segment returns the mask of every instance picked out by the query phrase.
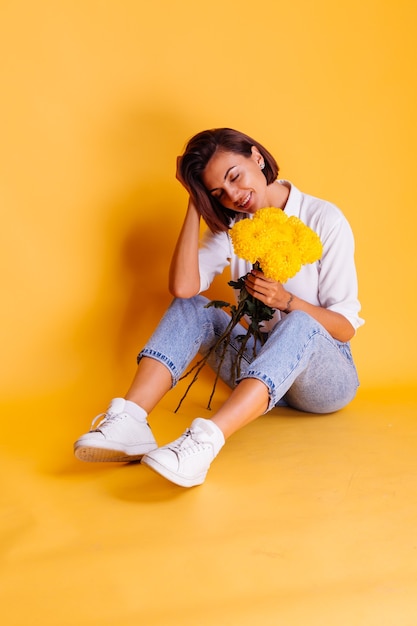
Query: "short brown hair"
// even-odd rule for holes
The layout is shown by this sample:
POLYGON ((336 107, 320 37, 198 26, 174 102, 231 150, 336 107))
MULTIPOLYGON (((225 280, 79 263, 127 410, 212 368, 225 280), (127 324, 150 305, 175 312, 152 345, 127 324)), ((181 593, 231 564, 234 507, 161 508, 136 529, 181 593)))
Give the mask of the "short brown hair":
POLYGON ((180 160, 179 169, 180 174, 188 190, 200 213, 210 229, 214 233, 225 231, 229 229, 231 221, 236 215, 234 211, 224 208, 218 200, 207 192, 202 180, 202 174, 209 161, 218 150, 237 153, 249 158, 252 153, 252 146, 256 147, 264 158, 265 164, 263 171, 268 184, 274 183, 278 175, 279 168, 275 159, 263 146, 244 133, 228 128, 220 128, 200 132, 190 139, 180 160))

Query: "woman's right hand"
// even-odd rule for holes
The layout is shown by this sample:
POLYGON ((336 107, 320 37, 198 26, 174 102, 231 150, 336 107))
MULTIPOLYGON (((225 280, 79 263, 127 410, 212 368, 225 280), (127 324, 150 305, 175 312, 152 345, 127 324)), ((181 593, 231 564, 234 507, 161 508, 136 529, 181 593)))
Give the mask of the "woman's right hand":
POLYGON ((190 192, 190 191, 187 187, 183 178, 182 177, 180 167, 182 159, 182 156, 178 156, 177 159, 176 166, 176 177, 177 179, 186 190, 189 194, 190 192))

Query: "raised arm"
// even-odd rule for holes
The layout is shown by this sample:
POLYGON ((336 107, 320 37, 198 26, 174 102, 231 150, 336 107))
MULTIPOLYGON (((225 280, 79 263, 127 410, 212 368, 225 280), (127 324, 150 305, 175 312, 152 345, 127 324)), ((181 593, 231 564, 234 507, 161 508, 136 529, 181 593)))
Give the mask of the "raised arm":
POLYGON ((173 296, 181 298, 188 298, 198 294, 200 287, 200 278, 198 262, 199 237, 200 223, 200 216, 191 198, 190 197, 186 214, 174 251, 170 265, 169 276, 169 290, 173 296))

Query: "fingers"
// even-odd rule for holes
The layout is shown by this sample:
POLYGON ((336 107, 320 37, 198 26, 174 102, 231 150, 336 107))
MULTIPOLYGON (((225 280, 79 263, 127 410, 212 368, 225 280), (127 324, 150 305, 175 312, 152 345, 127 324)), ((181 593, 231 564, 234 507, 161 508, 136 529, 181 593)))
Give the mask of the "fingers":
POLYGON ((249 274, 264 281, 270 283, 275 283, 276 281, 272 279, 268 278, 264 275, 262 271, 254 269, 253 268, 249 274))
POLYGON ((182 157, 180 156, 177 157, 176 166, 176 178, 182 183, 183 183, 180 171, 180 166, 182 157))
POLYGON ((251 295, 258 296, 267 296, 269 287, 270 284, 265 280, 252 276, 250 273, 246 279, 245 284, 246 288, 251 295))
POLYGON ((246 289, 252 296, 257 298, 269 306, 278 308, 277 302, 278 304, 282 299, 282 295, 285 291, 282 284, 276 281, 264 277, 263 273, 255 270, 253 270, 248 275, 245 282, 246 289))
POLYGON ((190 191, 187 186, 181 174, 181 166, 182 156, 178 156, 177 158, 176 167, 176 176, 177 180, 181 183, 188 193, 190 193, 190 191))
POLYGON ((268 291, 271 287, 281 284, 273 280, 265 277, 263 273, 257 270, 251 270, 251 272, 247 275, 246 282, 253 288, 262 292, 268 291))

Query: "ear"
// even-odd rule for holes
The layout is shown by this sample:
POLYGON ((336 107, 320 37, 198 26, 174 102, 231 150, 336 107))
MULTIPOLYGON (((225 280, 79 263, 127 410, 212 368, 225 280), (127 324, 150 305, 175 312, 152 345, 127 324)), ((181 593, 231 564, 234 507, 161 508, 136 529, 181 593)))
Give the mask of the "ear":
POLYGON ((256 146, 252 146, 251 150, 252 154, 251 158, 260 166, 264 162, 264 158, 263 157, 259 151, 256 146))

